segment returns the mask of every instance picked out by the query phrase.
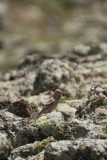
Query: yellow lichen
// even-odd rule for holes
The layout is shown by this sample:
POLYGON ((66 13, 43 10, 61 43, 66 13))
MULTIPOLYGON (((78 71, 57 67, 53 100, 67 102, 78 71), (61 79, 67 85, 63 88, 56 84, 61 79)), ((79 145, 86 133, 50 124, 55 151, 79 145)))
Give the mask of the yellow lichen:
POLYGON ((55 138, 59 140, 64 139, 75 139, 75 135, 70 131, 66 128, 62 126, 58 125, 60 126, 56 126, 54 130, 55 134, 55 138))
POLYGON ((36 122, 36 123, 38 126, 42 126, 50 124, 50 120, 45 116, 41 116, 36 122))
POLYGON ((67 99, 67 97, 65 96, 61 96, 60 103, 65 103, 67 99))
POLYGON ((33 154, 37 154, 44 150, 46 145, 50 142, 54 142, 55 141, 53 137, 51 137, 53 136, 49 137, 46 139, 40 142, 35 144, 32 151, 33 154))
POLYGON ((40 117, 36 122, 36 126, 37 124, 38 128, 40 128, 43 134, 47 136, 50 136, 51 132, 51 128, 52 126, 51 120, 46 117, 47 116, 44 116, 40 117))

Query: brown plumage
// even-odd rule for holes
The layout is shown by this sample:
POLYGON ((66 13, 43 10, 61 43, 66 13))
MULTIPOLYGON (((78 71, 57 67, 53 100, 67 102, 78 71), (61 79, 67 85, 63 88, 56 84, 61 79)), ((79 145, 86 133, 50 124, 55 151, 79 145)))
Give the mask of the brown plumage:
POLYGON ((47 114, 45 113, 49 113, 53 111, 57 106, 61 97, 62 93, 62 91, 58 89, 56 89, 52 98, 46 103, 41 111, 38 115, 38 117, 40 116, 44 113, 47 114))

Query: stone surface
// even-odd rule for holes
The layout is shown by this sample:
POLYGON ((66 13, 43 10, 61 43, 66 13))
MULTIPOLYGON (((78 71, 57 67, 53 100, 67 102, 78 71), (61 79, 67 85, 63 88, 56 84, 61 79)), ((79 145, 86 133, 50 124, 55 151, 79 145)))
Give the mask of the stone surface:
POLYGON ((71 68, 76 66, 75 65, 71 67, 69 63, 69 62, 64 60, 62 61, 58 59, 48 59, 50 60, 46 60, 42 63, 40 68, 39 69, 38 74, 34 82, 34 93, 37 94, 44 91, 49 90, 53 90, 53 91, 58 88, 60 88, 65 94, 66 95, 70 95, 71 93, 70 94, 70 89, 71 89, 73 84, 74 84, 76 80, 76 76, 74 72, 73 73, 73 68, 71 68))
POLYGON ((97 139, 98 140, 92 139, 79 139, 81 140, 77 140, 70 142, 72 141, 65 141, 53 142, 48 145, 46 149, 45 155, 45 159, 50 160, 72 160, 70 159, 76 160, 82 158, 80 159, 91 160, 99 160, 103 159, 106 160, 107 156, 107 151, 106 153, 107 145, 107 140, 103 140, 97 139))
POLYGON ((4 159, 8 157, 12 149, 11 142, 8 138, 8 135, 4 133, 1 133, 0 131, 0 159, 4 159))
POLYGON ((59 103, 58 107, 56 109, 57 111, 62 113, 64 116, 66 120, 66 117, 74 118, 75 116, 75 114, 77 110, 69 105, 70 104, 64 103, 59 103))
POLYGON ((37 115, 39 111, 38 112, 38 107, 35 103, 31 102, 33 103, 30 103, 26 100, 25 99, 21 99, 21 100, 13 102, 10 106, 9 104, 8 111, 12 113, 13 113, 18 116, 21 117, 25 118, 28 117, 32 117, 30 118, 35 117, 37 116, 35 115, 37 115))

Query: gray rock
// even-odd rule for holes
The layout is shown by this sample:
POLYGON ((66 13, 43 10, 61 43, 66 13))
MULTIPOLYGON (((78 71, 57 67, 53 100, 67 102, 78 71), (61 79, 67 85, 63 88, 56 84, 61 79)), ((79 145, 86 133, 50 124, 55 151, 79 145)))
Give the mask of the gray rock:
POLYGON ((8 157, 12 149, 11 141, 9 139, 7 134, 3 133, 0 132, 0 159, 4 159, 8 157))
POLYGON ((62 59, 67 59, 72 62, 89 62, 87 63, 91 62, 95 62, 99 60, 101 60, 105 61, 107 58, 107 44, 105 43, 99 43, 101 44, 95 43, 91 43, 93 44, 84 45, 80 44, 82 45, 78 45, 72 49, 69 53, 69 55, 67 54, 68 55, 64 55, 63 54, 62 59))
POLYGON ((62 114, 58 112, 59 113, 55 112, 51 112, 53 113, 49 113, 45 115, 42 115, 38 120, 37 118, 36 125, 36 126, 38 129, 40 140, 41 138, 43 139, 45 137, 51 136, 56 137, 58 133, 57 134, 58 130, 57 132, 57 127, 59 128, 63 128, 64 118, 62 114))
POLYGON ((15 115, 14 114, 4 110, 1 110, 0 113, 0 119, 2 119, 2 121, 9 121, 7 122, 11 121, 11 122, 15 121, 19 121, 23 118, 21 118, 15 115))
POLYGON ((36 75, 34 71, 30 71, 22 69, 21 71, 19 70, 16 71, 16 70, 3 74, 2 75, 0 78, 1 79, 0 83, 0 87, 1 93, 5 95, 5 94, 10 95, 14 95, 18 97, 23 96, 30 96, 32 94, 33 88, 33 83, 36 75))
POLYGON ((28 144, 17 148, 12 151, 10 156, 9 159, 10 160, 14 159, 18 159, 19 156, 21 160, 21 158, 22 158, 26 159, 24 158, 28 158, 27 157, 32 155, 32 152, 34 144, 28 144))
POLYGON ((12 150, 14 151, 11 152, 11 156, 10 154, 9 160, 11 160, 19 158, 23 158, 27 160, 27 159, 29 160, 29 159, 33 160, 33 159, 38 157, 39 158, 43 158, 44 156, 44 150, 47 144, 49 144, 51 142, 56 141, 52 138, 54 137, 49 137, 49 138, 42 140, 44 141, 38 142, 40 141, 35 141, 34 143, 28 144, 18 147, 12 150))
POLYGON ((61 117, 61 113, 59 114, 60 113, 55 114, 57 113, 50 113, 52 114, 48 114, 41 116, 38 120, 37 118, 36 125, 37 129, 38 127, 38 133, 40 138, 43 139, 44 137, 53 136, 55 139, 60 140, 69 139, 73 139, 82 137, 86 137, 86 136, 90 130, 88 127, 88 125, 84 123, 80 122, 81 123, 71 122, 73 121, 69 122, 64 122, 64 119, 62 115, 61 117), (56 115, 60 115, 58 119, 56 116, 56 115))
POLYGON ((38 72, 38 74, 34 82, 34 93, 38 94, 38 93, 48 90, 54 90, 58 88, 62 89, 63 91, 67 92, 67 84, 70 87, 72 83, 73 74, 74 74, 73 70, 70 66, 68 62, 69 61, 63 61, 56 59, 49 59, 51 60, 46 60, 42 63, 40 68, 38 72))
POLYGON ((65 103, 59 103, 57 108, 55 109, 60 112, 64 115, 65 120, 66 119, 68 119, 68 117, 73 118, 75 117, 76 109, 76 108, 71 107, 69 104, 65 103))
POLYGON ((26 160, 44 160, 44 151, 41 152, 35 156, 28 157, 28 159, 26 160))
POLYGON ((71 143, 72 142, 65 140, 67 141, 62 141, 54 142, 50 143, 46 148, 45 153, 45 159, 48 160, 71 160, 71 158, 69 154, 68 153, 68 147, 71 143))
POLYGON ((45 159, 48 160, 72 160, 70 159, 77 160, 81 159, 84 160, 99 160, 103 159, 106 160, 107 158, 107 151, 106 153, 107 147, 107 140, 93 139, 78 139, 80 140, 70 141, 66 141, 53 142, 48 145, 45 152, 45 159))
POLYGON ((86 102, 84 102, 78 107, 77 111, 77 115, 81 118, 88 118, 89 120, 89 117, 91 121, 92 119, 95 124, 99 124, 103 122, 101 121, 104 119, 106 119, 107 115, 107 88, 105 87, 103 87, 99 85, 94 85, 96 86, 92 86, 88 94, 88 98, 86 102))
POLYGON ((20 100, 13 102, 10 106, 9 104, 8 111, 11 112, 20 117, 24 117, 23 118, 35 116, 35 118, 38 113, 38 106, 34 103, 30 103, 26 100, 24 99, 20 99, 20 100))
POLYGON ((59 112, 50 112, 52 113, 47 113, 46 116, 48 118, 53 122, 57 124, 59 124, 64 121, 64 119, 63 115, 59 112))
POLYGON ((73 50, 74 53, 80 56, 87 56, 90 49, 90 46, 81 45, 77 45, 79 46, 76 46, 73 50))
POLYGON ((23 124, 21 128, 14 128, 14 131, 13 144, 14 147, 18 147, 29 143, 33 143, 35 140, 39 139, 38 130, 38 128, 30 126, 28 124, 28 127, 26 122, 24 127, 23 128, 23 124))

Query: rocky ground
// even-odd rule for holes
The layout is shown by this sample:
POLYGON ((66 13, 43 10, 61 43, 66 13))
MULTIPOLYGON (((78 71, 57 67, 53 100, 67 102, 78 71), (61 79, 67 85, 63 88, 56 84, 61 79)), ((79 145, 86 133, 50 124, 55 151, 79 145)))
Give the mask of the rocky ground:
POLYGON ((0 160, 107 160, 107 31, 107 0, 85 0, 62 0, 46 1, 42 0, 38 1, 30 0, 10 0, 0 0, 0 160), (62 96, 56 109, 49 113, 38 115, 46 103, 52 96, 56 89, 62 90, 62 96))
POLYGON ((3 160, 71 160, 107 160, 107 43, 101 43, 99 44, 81 45, 77 46, 67 53, 57 56, 51 56, 39 51, 34 50, 26 55, 26 56, 15 70, 10 70, 4 73, 0 72, 0 159, 3 160), (50 113, 43 114, 38 118, 36 118, 38 114, 57 88, 62 89, 63 95, 56 109, 50 113))

